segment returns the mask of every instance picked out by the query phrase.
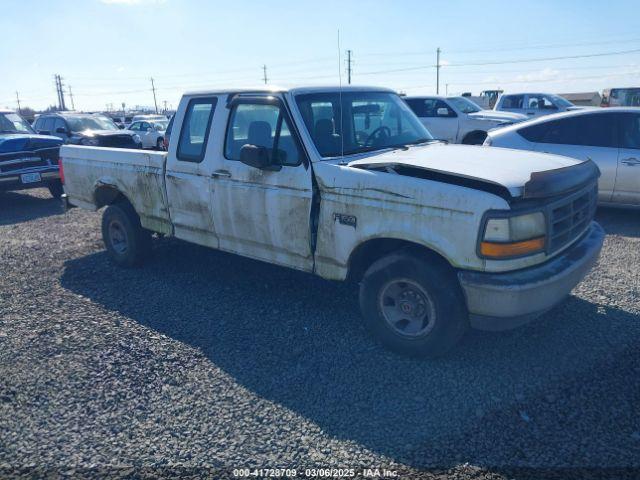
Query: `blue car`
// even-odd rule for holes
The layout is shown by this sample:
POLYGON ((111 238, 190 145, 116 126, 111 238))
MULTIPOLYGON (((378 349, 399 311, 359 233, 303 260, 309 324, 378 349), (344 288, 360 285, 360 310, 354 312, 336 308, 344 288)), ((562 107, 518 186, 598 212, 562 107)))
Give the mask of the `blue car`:
POLYGON ((39 187, 47 187, 54 198, 60 198, 63 193, 63 188, 60 178, 58 164, 60 146, 64 143, 59 137, 37 134, 26 120, 15 112, 6 110, 0 110, 0 191, 17 190, 39 187))

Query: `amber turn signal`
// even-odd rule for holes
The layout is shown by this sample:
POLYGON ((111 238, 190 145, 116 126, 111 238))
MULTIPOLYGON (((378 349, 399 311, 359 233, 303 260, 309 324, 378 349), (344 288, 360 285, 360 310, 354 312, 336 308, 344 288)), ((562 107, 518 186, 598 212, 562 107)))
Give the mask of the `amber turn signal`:
POLYGON ((545 237, 539 237, 530 240, 508 243, 481 242, 480 249, 481 254, 486 257, 495 258, 511 257, 534 253, 544 249, 545 241, 545 237))

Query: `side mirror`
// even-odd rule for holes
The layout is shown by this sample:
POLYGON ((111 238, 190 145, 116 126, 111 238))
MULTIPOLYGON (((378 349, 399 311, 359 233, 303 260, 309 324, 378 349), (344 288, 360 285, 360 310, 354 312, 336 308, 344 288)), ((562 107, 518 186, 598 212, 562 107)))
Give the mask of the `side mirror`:
POLYGON ((116 126, 120 129, 124 129, 126 127, 122 124, 120 124, 116 126))
POLYGON ((439 116, 445 116, 443 117, 449 116, 449 111, 447 108, 441 107, 436 110, 436 115, 439 116))
POLYGON ((147 132, 151 132, 153 130, 152 127, 147 127, 146 130, 147 132))
POLYGON ((265 170, 280 170, 281 167, 272 163, 269 150, 265 147, 248 144, 242 146, 240 153, 240 161, 245 164, 252 167, 265 170))
POLYGON ((69 133, 66 129, 62 127, 57 127, 55 131, 57 133, 63 134, 67 134, 69 133))

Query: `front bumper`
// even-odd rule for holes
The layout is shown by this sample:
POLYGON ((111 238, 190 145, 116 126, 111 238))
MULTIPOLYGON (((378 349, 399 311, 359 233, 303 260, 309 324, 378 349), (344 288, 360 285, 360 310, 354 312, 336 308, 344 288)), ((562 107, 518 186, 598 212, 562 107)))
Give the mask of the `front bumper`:
POLYGON ((543 264, 514 272, 500 273, 487 273, 467 271, 458 271, 458 277, 467 301, 467 306, 470 316, 471 326, 476 329, 497 331, 511 329, 526 323, 547 311, 564 299, 589 271, 597 261, 603 244, 605 233, 601 226, 592 221, 587 231, 581 238, 560 254, 543 264))
POLYGON ((58 168, 56 165, 54 169, 42 170, 32 170, 13 173, 9 175, 4 175, 0 176, 0 191, 10 191, 34 188, 39 188, 48 186, 51 183, 60 179, 58 168), (22 183, 21 178, 21 173, 40 173, 41 180, 37 182, 26 183, 22 183))

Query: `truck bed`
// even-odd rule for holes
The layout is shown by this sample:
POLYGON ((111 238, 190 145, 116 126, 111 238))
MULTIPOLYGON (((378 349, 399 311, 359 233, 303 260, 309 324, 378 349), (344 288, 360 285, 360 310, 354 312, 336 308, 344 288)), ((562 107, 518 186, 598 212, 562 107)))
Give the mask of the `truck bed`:
POLYGON ((133 206, 140 217, 142 226, 151 230, 168 234, 172 231, 167 201, 164 177, 167 152, 160 152, 126 149, 73 146, 62 146, 60 152, 65 178, 64 188, 71 204, 87 209, 96 210, 108 203, 116 192, 121 192, 133 206))

